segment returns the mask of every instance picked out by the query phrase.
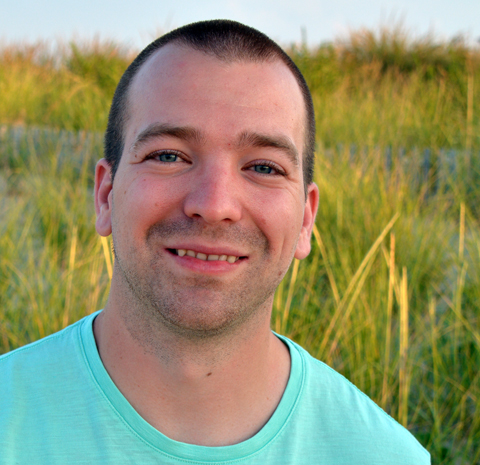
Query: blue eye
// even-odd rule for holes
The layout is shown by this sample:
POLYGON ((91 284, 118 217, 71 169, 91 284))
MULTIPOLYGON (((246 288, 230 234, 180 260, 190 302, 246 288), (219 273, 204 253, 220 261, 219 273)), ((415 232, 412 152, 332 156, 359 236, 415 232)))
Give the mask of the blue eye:
POLYGON ((255 165, 254 168, 255 171, 262 174, 270 174, 272 173, 274 169, 271 167, 267 165, 255 165))
POLYGON ((164 162, 173 162, 177 161, 178 157, 176 154, 172 153, 165 153, 158 155, 158 157, 159 161, 164 162))
POLYGON ((255 160, 248 164, 247 169, 261 175, 268 176, 269 178, 273 177, 282 176, 286 176, 287 174, 283 168, 273 161, 267 160, 255 160))

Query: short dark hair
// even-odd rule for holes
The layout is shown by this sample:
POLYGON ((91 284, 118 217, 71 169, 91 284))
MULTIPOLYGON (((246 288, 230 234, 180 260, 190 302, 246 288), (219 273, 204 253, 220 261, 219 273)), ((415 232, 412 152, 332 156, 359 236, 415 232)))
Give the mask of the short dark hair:
POLYGON ((301 90, 305 104, 306 114, 306 120, 303 165, 303 173, 305 188, 312 182, 313 178, 315 139, 315 119, 312 98, 308 87, 303 76, 298 68, 288 55, 272 40, 264 34, 252 28, 231 20, 212 20, 193 23, 174 30, 158 38, 144 49, 129 66, 120 80, 115 92, 109 114, 108 124, 104 140, 105 158, 111 167, 112 182, 117 170, 124 147, 124 128, 128 118, 128 92, 133 79, 141 67, 154 52, 169 43, 174 42, 185 45, 195 50, 214 56, 225 62, 241 61, 262 62, 280 60, 288 67, 294 76, 301 90))

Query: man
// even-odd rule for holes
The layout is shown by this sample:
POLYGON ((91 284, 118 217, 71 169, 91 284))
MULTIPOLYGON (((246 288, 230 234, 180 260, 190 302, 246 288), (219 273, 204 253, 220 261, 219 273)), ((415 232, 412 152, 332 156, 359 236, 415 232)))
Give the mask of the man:
POLYGON ((300 72, 279 47, 259 32, 228 20, 190 24, 164 36, 145 49, 122 77, 113 100, 105 142, 105 158, 97 163, 95 193, 98 233, 104 236, 112 234, 116 258, 109 297, 105 309, 50 337, 0 358, 2 382, 0 402, 0 463, 122 463, 369 464, 429 464, 429 455, 406 431, 341 376, 314 359, 294 343, 272 333, 269 326, 274 292, 294 257, 304 259, 310 251, 310 238, 318 203, 318 189, 312 182, 314 120, 310 94, 300 72))

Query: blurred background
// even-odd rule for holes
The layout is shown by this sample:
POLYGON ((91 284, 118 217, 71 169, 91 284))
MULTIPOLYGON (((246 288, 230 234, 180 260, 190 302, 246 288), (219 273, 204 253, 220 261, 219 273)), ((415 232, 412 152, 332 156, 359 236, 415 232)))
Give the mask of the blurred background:
POLYGON ((178 0, 174 1, 140 0, 133 2, 122 0, 77 1, 73 0, 47 0, 43 2, 35 2, 31 0, 18 0, 14 2, 4 1, 1 7, 0 24, 0 38, 8 40, 29 40, 60 38, 69 40, 75 37, 85 39, 95 37, 112 39, 130 46, 142 48, 148 44, 154 35, 194 21, 221 18, 236 20, 257 28, 285 46, 306 41, 311 47, 360 27, 374 28, 382 24, 386 25, 394 19, 403 22, 414 35, 434 32, 443 38, 451 38, 461 33, 476 41, 480 36, 480 3, 476 0, 333 0, 231 0, 220 2, 213 0, 178 0))
POLYGON ((312 93, 316 111, 317 153, 315 181, 320 187, 320 204, 310 257, 300 262, 296 259, 276 293, 271 328, 294 339, 317 357, 342 373, 415 435, 432 454, 432 464, 480 464, 480 120, 480 4, 479 0, 355 1, 225 1, 177 1, 174 6, 152 1, 17 1, 0 5, 0 354, 53 333, 105 305, 113 264, 111 241, 96 235, 92 192, 95 161, 102 157, 102 139, 111 99, 120 76, 139 51, 160 34, 192 21, 217 18, 236 19, 263 31, 282 44, 304 74, 312 93))

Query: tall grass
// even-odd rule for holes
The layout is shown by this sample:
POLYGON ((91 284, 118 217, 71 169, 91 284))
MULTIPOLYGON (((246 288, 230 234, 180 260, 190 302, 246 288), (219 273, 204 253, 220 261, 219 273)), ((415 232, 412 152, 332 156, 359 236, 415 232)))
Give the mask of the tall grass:
POLYGON ((60 129, 103 131, 105 127, 109 108, 116 84, 135 54, 113 43, 94 41, 86 44, 70 43, 51 44, 42 42, 34 44, 16 44, 6 45, 0 48, 0 123, 54 127, 60 129))
MULTIPOLYGON (((480 324, 478 306, 480 299, 480 228, 464 193, 471 188, 470 199, 479 198, 478 182, 468 186, 455 173, 468 170, 480 176, 480 158, 459 153, 455 172, 448 174, 434 167, 421 185, 415 170, 409 169, 403 158, 416 154, 398 152, 389 167, 385 162, 385 152, 375 147, 356 157, 348 149, 319 153, 316 179, 321 191, 321 204, 310 257, 302 262, 295 261, 275 297, 272 328, 295 339, 317 357, 344 374, 409 429, 432 453, 436 463, 479 463, 480 417, 476 411, 480 403, 480 324), (435 192, 428 189, 429 184, 440 185, 435 192)), ((104 305, 108 290, 112 259, 109 245, 95 234, 92 190, 94 161, 101 156, 101 136, 89 133, 71 134, 59 131, 4 129, 1 134, 0 277, 0 354, 60 329, 104 305)))
POLYGON ((0 341, 1 352, 7 351, 56 331, 102 305, 108 286, 108 277, 105 273, 106 264, 102 251, 102 244, 93 227, 94 215, 92 204, 92 172, 94 163, 101 155, 101 139, 98 135, 86 133, 76 135, 58 131, 12 130, 3 127, 0 133, 0 255, 0 341))
MULTIPOLYGON (((311 255, 303 262, 295 261, 276 293, 271 327, 299 342, 313 354, 345 375, 394 417, 411 430, 439 464, 480 464, 480 372, 480 233, 478 217, 480 166, 479 71, 478 50, 466 47, 461 41, 442 44, 409 40, 398 31, 393 34, 358 31, 347 41, 339 41, 312 49, 292 47, 290 51, 312 86, 319 132, 316 177, 322 195, 311 255)), ((103 306, 108 292, 112 261, 110 244, 95 234, 92 191, 94 162, 102 155, 101 136, 115 82, 130 60, 130 53, 113 44, 64 45, 54 52, 46 45, 4 47, 0 52, 0 122, 9 123, 0 127, 0 354, 60 329, 103 306)))
MULTIPOLYGON (((334 157, 326 153, 319 157, 316 178, 321 194, 320 208, 311 256, 303 262, 296 263, 278 291, 272 327, 291 336, 316 356, 344 374, 392 415, 409 428, 431 452, 435 463, 480 463, 480 417, 477 412, 480 405, 480 321, 479 314, 480 292, 480 236, 478 218, 466 204, 464 177, 432 170, 423 187, 418 184, 417 172, 405 167, 403 157, 394 158, 392 167, 386 168, 384 151, 372 147, 365 157, 352 157, 350 150, 337 151, 334 157), (433 194, 428 189, 428 182, 443 186, 433 194)), ((480 174, 480 158, 459 153, 456 160, 458 173, 467 169, 480 174)), ((477 182, 468 187, 476 191, 472 198, 479 199, 480 191, 477 182)))
POLYGON ((290 54, 304 74, 313 94, 316 109, 318 138, 323 145, 331 147, 340 142, 364 145, 380 144, 407 147, 427 147, 480 148, 480 118, 478 104, 480 100, 480 48, 468 46, 461 37, 447 42, 438 42, 432 35, 413 39, 399 25, 389 29, 382 29, 378 32, 367 30, 354 31, 346 38, 323 44, 313 50, 300 45, 291 47, 290 54))
MULTIPOLYGON (((390 29, 382 29, 378 32, 367 30, 354 31, 346 38, 312 48, 304 46, 291 46, 287 50, 304 74, 313 94, 316 111, 318 139, 324 147, 333 147, 339 143, 364 145, 387 144, 404 147, 457 148, 480 148, 480 119, 478 105, 480 98, 480 48, 470 47, 460 38, 445 43, 430 36, 413 39, 398 25, 390 29)), ((106 126, 108 108, 117 82, 136 52, 111 42, 93 41, 89 43, 59 43, 13 44, 0 46, 0 124, 22 124, 52 127, 61 129, 103 131, 106 126)))

